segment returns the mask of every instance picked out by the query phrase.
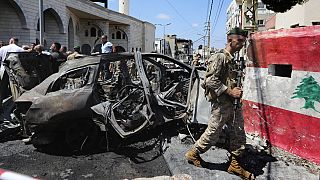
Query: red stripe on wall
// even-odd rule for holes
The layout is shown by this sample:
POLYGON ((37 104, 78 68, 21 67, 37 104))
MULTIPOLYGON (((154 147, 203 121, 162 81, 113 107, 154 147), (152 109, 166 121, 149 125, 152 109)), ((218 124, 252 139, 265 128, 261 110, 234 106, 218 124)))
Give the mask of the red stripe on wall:
POLYGON ((1 169, 0 170, 0 175, 6 172, 5 170, 1 169))
POLYGON ((268 140, 272 145, 277 147, 315 163, 320 164, 320 118, 313 117, 282 109, 245 100, 243 103, 243 110, 245 122, 245 129, 247 133, 258 133, 262 137, 268 140))
POLYGON ((249 66, 254 67, 258 67, 267 68, 269 64, 292 64, 292 69, 295 70, 305 71, 320 72, 320 26, 308 26, 310 27, 288 29, 276 30, 256 33, 251 36, 251 43, 248 48, 248 55, 250 62, 249 66))

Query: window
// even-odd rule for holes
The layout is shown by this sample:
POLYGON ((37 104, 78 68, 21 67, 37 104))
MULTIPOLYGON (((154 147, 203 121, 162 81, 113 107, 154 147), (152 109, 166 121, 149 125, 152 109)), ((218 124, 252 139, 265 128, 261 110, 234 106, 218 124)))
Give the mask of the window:
POLYGON ((97 34, 96 29, 97 28, 92 27, 90 30, 90 36, 92 37, 96 37, 97 34))
POLYGON ((89 31, 87 30, 85 30, 85 37, 88 37, 89 35, 89 31))
POLYGON ((116 33, 116 39, 121 39, 121 33, 122 32, 118 31, 116 33))
POLYGON ((101 37, 103 34, 102 30, 98 30, 98 37, 101 37))
POLYGON ((320 25, 320 22, 312 22, 312 25, 320 25))
POLYGON ((292 70, 292 65, 290 64, 269 64, 268 67, 268 74, 274 76, 284 77, 288 77, 291 78, 292 70))
POLYGON ((61 90, 70 90, 79 89, 87 85, 88 84, 90 84, 90 74, 92 73, 92 69, 90 67, 86 67, 86 68, 74 70, 63 75, 52 84, 49 89, 47 93, 53 92, 61 90))
POLYGON ((112 33, 112 39, 115 39, 115 35, 116 34, 112 33))
POLYGON ((76 26, 76 34, 78 35, 80 30, 79 23, 77 23, 76 26))
POLYGON ((122 39, 126 39, 125 33, 122 34, 122 39))
POLYGON ((257 23, 258 26, 264 26, 264 20, 258 20, 257 23))

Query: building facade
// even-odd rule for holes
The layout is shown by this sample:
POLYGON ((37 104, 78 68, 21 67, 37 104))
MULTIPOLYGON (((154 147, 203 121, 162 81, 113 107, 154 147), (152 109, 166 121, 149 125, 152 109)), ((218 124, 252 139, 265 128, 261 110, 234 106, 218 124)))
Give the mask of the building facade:
POLYGON ((278 13, 276 16, 276 21, 275 25, 276 29, 278 29, 285 28, 285 29, 302 26, 305 26, 320 25, 320 12, 317 7, 320 7, 320 1, 318 0, 310 0, 305 3, 301 5, 297 5, 288 11, 284 13, 278 13))
POLYGON ((226 30, 227 32, 234 27, 242 27, 241 20, 242 19, 241 14, 242 4, 242 0, 232 0, 230 4, 227 9, 227 13, 226 30))
MULTIPOLYGON (((88 53, 95 49, 97 49, 101 46, 99 37, 104 34, 108 36, 108 40, 116 46, 121 47, 127 51, 135 51, 150 52, 154 49, 155 33, 155 26, 148 22, 142 21, 133 17, 107 9, 88 0, 43 0, 44 26, 44 45, 47 50, 53 42, 59 42, 70 49, 77 45, 81 46, 81 50, 88 53)), ((19 45, 28 44, 35 42, 39 42, 39 15, 38 11, 39 7, 38 0, 30 0, 26 1, 16 0, 2 0, 0 3, 0 40, 6 42, 13 36, 19 38, 19 45)))
POLYGON ((254 29, 258 31, 262 31, 270 29, 274 29, 274 21, 272 21, 272 18, 276 15, 273 11, 266 9, 266 5, 261 2, 263 1, 259 0, 258 0, 256 5, 255 6, 256 11, 255 12, 253 6, 254 1, 252 0, 248 0, 244 1, 240 0, 233 0, 228 7, 227 12, 226 30, 228 31, 233 28, 236 27, 241 27, 244 29, 250 30, 254 29), (253 18, 255 18, 255 22, 252 21, 253 18))

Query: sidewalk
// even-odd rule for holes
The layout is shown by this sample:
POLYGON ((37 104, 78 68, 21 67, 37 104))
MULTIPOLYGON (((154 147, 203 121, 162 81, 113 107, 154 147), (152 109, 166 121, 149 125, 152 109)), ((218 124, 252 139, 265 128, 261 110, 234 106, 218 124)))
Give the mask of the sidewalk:
MULTIPOLYGON (((206 161, 210 163, 209 168, 199 168, 187 163, 185 159, 184 155, 187 151, 192 145, 192 143, 182 143, 178 137, 172 137, 170 142, 165 144, 166 152, 165 150, 164 157, 173 175, 174 174, 186 174, 191 175, 192 179, 210 180, 217 179, 224 179, 228 180, 235 179, 242 179, 237 176, 228 173, 224 170, 228 167, 227 160, 228 162, 228 153, 226 150, 218 148, 211 149, 206 153, 201 156, 206 161)), ((257 179, 280 180, 294 179, 299 180, 319 180, 319 175, 310 173, 306 168, 292 163, 288 162, 281 161, 281 158, 271 156, 265 153, 260 153, 251 151, 247 154, 245 164, 257 174, 257 179)))

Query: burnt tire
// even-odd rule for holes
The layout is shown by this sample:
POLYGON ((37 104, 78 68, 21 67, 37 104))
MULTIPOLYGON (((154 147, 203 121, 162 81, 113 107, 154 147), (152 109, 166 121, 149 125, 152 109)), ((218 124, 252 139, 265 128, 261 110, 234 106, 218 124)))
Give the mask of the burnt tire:
POLYGON ((73 151, 84 151, 84 152, 96 149, 100 141, 101 137, 101 135, 99 127, 91 120, 74 120, 74 121, 67 125, 67 127, 65 131, 65 142, 69 149, 73 151))
POLYGON ((40 151, 49 152, 59 149, 60 146, 61 148, 61 141, 60 141, 63 136, 63 135, 58 133, 42 132, 34 132, 34 133, 31 137, 31 144, 36 148, 40 150, 40 151))

